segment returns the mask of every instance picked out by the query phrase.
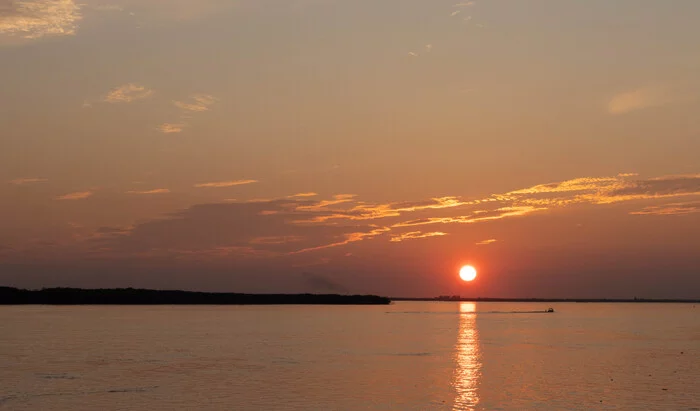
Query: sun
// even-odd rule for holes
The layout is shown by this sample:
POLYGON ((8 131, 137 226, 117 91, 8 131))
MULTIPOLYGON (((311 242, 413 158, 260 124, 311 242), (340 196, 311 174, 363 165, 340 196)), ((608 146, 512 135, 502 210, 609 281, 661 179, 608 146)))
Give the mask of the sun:
POLYGON ((476 278, 477 274, 476 270, 473 266, 467 265, 461 268, 459 272, 459 275, 462 280, 468 282, 472 281, 476 278))

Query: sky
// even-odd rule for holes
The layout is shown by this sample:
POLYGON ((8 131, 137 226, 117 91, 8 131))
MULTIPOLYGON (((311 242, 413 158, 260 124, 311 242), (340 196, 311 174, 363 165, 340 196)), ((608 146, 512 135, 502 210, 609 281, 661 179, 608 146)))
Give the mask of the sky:
POLYGON ((467 297, 700 298, 700 93, 700 3, 696 0, 542 0, 518 1, 496 0, 0 0, 0 285, 24 287, 134 287, 243 292, 340 292, 412 297, 458 294, 467 297), (460 282, 457 271, 469 263, 480 273, 473 283, 460 282))

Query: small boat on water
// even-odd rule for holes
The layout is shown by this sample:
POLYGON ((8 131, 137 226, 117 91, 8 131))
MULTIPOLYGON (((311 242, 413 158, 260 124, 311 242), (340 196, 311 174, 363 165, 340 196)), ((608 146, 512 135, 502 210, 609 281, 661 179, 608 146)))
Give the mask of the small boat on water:
POLYGON ((553 313, 554 311, 554 309, 550 307, 551 308, 549 308, 545 311, 548 313, 553 313))

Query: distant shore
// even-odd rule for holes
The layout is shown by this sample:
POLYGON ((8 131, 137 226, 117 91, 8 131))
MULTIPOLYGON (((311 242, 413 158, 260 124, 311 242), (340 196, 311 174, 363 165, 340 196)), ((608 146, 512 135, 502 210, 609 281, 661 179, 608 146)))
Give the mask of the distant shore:
POLYGON ((10 287, 0 287, 0 305, 26 305, 30 304, 43 305, 271 305, 275 304, 322 305, 386 305, 391 303, 390 298, 373 295, 304 294, 254 294, 197 292, 169 290, 159 290, 124 288, 120 289, 89 289, 67 288, 49 288, 38 290, 29 290, 10 287))
POLYGON ((442 301, 455 302, 506 302, 561 303, 685 303, 700 304, 700 299, 650 299, 644 298, 622 299, 584 299, 562 298, 480 298, 458 297, 413 298, 391 297, 391 301, 429 301, 438 302, 442 301))
POLYGON ((516 303, 683 303, 700 304, 700 299, 652 299, 644 298, 622 299, 527 298, 502 298, 447 296, 414 298, 406 297, 385 297, 374 295, 306 294, 259 294, 203 292, 172 290, 160 290, 127 288, 105 289, 50 288, 31 290, 0 286, 0 305, 172 305, 387 305, 394 301, 457 302, 493 302, 516 303))

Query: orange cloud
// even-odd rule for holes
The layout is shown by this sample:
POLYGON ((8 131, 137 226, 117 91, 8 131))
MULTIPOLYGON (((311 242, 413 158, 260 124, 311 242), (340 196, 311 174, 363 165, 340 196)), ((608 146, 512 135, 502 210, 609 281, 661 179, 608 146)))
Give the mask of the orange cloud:
MULTIPOLYGON (((368 203, 360 201, 353 194, 339 194, 327 199, 313 199, 306 195, 278 198, 195 205, 165 218, 146 221, 119 235, 103 235, 93 238, 94 245, 85 245, 103 255, 173 256, 177 258, 236 257, 279 257, 305 254, 378 238, 385 234, 393 242, 449 235, 449 230, 442 228, 452 224, 473 224, 515 217, 524 217, 534 213, 575 204, 597 205, 618 202, 700 195, 700 174, 689 174, 635 180, 631 175, 608 177, 585 177, 534 186, 478 199, 465 199, 450 196, 412 202, 368 203), (441 230, 427 231, 408 230, 405 234, 403 228, 442 223, 441 230), (379 219, 385 219, 382 225, 364 224, 379 219)), ((632 213, 639 215, 663 215, 696 213, 700 205, 697 201, 648 207, 632 213)), ((227 187, 255 182, 254 179, 197 184, 201 187, 227 187)), ((87 197, 91 192, 66 194, 62 199, 78 199, 87 197)), ((482 246, 494 243, 496 239, 486 239, 475 244, 482 246)))
POLYGON ((620 93, 612 97, 608 104, 607 110, 610 114, 617 115, 626 113, 637 110, 654 107, 662 106, 672 102, 673 98, 668 91, 662 88, 657 88, 649 87, 620 93))
POLYGON ((161 132, 162 133, 168 134, 173 133, 178 133, 182 132, 186 124, 182 123, 164 123, 157 127, 157 130, 161 132))
POLYGON ((132 83, 129 83, 124 85, 114 88, 103 97, 103 102, 114 103, 127 103, 138 100, 147 98, 153 95, 153 91, 148 89, 144 86, 132 83))
POLYGON ((75 192, 66 194, 55 198, 57 200, 79 200, 88 198, 92 196, 93 192, 89 191, 86 191, 82 192, 75 192))
POLYGON ((16 185, 21 185, 35 183, 47 182, 49 180, 45 178, 17 178, 19 179, 12 180, 8 183, 16 185))
POLYGON ((201 188, 222 188, 257 183, 259 180, 253 180, 247 179, 249 180, 234 180, 230 181, 212 182, 203 183, 195 184, 194 187, 201 188))
POLYGON ((295 209, 302 211, 308 211, 319 210, 331 206, 351 202, 356 195, 350 194, 339 194, 333 196, 333 200, 323 200, 313 204, 307 205, 300 205, 295 209))
MULTIPOLYGON (((470 224, 474 223, 500 219, 508 217, 523 216, 533 212, 548 209, 543 207, 521 206, 516 207, 504 207, 488 212, 489 215, 480 216, 472 215, 449 217, 433 217, 402 222, 393 225, 392 227, 407 227, 432 224, 450 224, 454 223, 463 224, 470 224)), ((477 215, 486 214, 480 211, 477 215)))
POLYGON ((673 203, 656 206, 649 206, 639 211, 631 212, 632 215, 682 215, 700 212, 700 202, 690 202, 686 203, 673 203))
POLYGON ((130 194, 146 195, 151 194, 164 194, 172 192, 168 189, 164 188, 158 188, 160 189, 155 189, 139 191, 135 190, 128 191, 125 193, 130 194))
POLYGON ((190 97, 194 101, 191 103, 186 103, 179 101, 174 101, 173 104, 177 107, 181 109, 186 111, 197 112, 201 112, 209 110, 209 107, 213 105, 217 100, 216 98, 210 95, 204 94, 197 94, 190 97))
POLYGON ((396 235, 393 235, 390 241, 393 242, 399 242, 407 240, 426 238, 431 237, 444 236, 449 234, 442 232, 432 232, 424 233, 420 231, 415 231, 396 235))
POLYGON ((399 216, 403 213, 407 213, 426 210, 432 210, 452 208, 473 204, 473 202, 464 202, 455 197, 442 197, 420 202, 391 203, 385 204, 359 204, 347 210, 338 210, 338 213, 314 217, 310 220, 298 222, 324 222, 336 219, 363 220, 376 219, 399 216))
POLYGON ((78 22, 83 19, 80 10, 80 5, 76 4, 74 0, 11 0, 5 5, 0 5, 0 34, 20 37, 26 39, 36 39, 47 36, 62 36, 75 35, 78 27, 78 22))
POLYGON ((554 183, 539 185, 507 193, 502 199, 517 204, 523 204, 547 206, 564 206, 577 203, 606 204, 625 201, 696 195, 700 195, 700 174, 668 176, 643 180, 633 180, 626 178, 635 174, 623 174, 615 177, 593 178, 581 178, 554 183))
POLYGON ((250 240, 250 244, 259 245, 268 245, 285 244, 293 242, 300 242, 305 238, 298 236, 269 236, 267 237, 260 237, 254 238, 250 240))
POLYGON ((542 184, 527 188, 513 191, 506 193, 506 195, 532 194, 551 193, 582 191, 598 189, 602 187, 608 187, 610 184, 621 183, 621 179, 616 177, 606 177, 600 178, 585 177, 554 183, 542 184))
POLYGON ((303 253, 341 246, 346 245, 353 242, 361 241, 365 239, 372 238, 383 234, 391 230, 387 227, 380 228, 374 229, 368 232, 357 232, 346 234, 344 235, 345 239, 341 241, 319 246, 308 248, 302 249, 289 254, 298 254, 303 253))
POLYGON ((318 195, 317 193, 313 192, 307 192, 303 193, 299 193, 292 195, 289 196, 289 198, 296 198, 313 197, 318 195))

